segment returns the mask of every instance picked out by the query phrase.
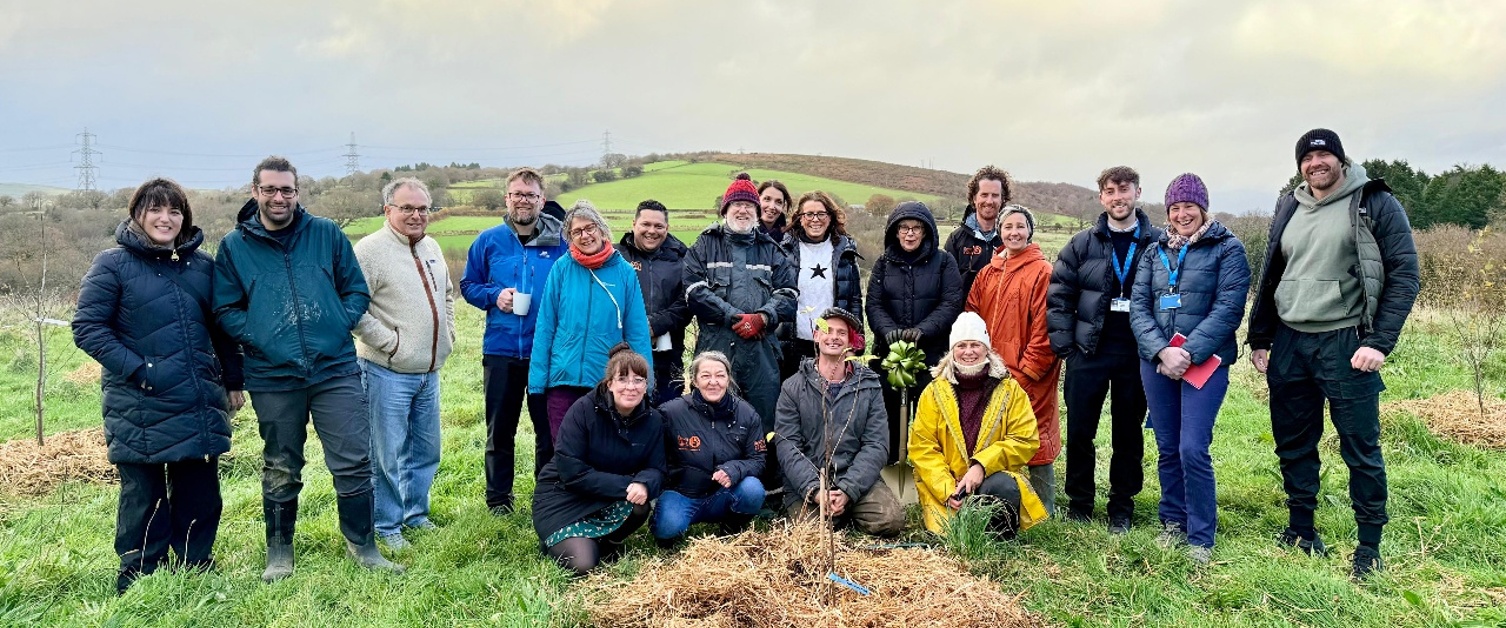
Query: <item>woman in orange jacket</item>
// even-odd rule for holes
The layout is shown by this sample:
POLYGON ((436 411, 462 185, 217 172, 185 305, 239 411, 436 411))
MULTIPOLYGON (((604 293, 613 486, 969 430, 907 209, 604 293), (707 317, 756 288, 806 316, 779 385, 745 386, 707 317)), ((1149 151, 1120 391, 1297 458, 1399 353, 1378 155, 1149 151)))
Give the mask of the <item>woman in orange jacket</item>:
POLYGON ((1053 268, 1033 240, 1035 224, 1033 214, 1023 206, 1011 205, 1003 209, 999 226, 1003 244, 986 267, 979 272, 968 297, 966 310, 978 313, 986 323, 993 349, 1001 356, 1013 378, 1027 393, 1034 411, 1040 439, 1039 449, 1029 463, 1030 483, 1050 514, 1054 514, 1055 479, 1053 465, 1062 448, 1059 420, 1058 386, 1061 362, 1050 347, 1046 318, 1047 309, 1046 296, 1053 268))

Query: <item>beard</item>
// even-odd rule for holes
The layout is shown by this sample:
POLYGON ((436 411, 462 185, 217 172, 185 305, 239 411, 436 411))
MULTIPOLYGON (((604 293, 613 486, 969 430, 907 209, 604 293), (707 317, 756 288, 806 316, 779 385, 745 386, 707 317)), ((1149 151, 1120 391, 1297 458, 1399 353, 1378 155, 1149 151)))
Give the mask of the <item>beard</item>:
POLYGON ((757 219, 741 219, 735 218, 729 215, 724 219, 724 223, 727 228, 734 233, 741 234, 746 234, 751 232, 757 223, 757 219))

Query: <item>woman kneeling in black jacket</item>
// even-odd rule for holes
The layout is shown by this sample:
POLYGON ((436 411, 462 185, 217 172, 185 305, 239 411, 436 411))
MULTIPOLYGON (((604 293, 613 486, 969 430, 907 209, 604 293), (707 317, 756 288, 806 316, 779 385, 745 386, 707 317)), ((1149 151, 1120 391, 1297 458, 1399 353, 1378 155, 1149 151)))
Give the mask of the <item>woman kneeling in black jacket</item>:
POLYGON ((603 561, 617 557, 626 538, 648 520, 651 500, 659 495, 666 472, 663 420, 646 395, 649 375, 648 361, 622 343, 610 351, 604 379, 588 394, 575 402, 565 415, 555 444, 555 456, 541 471, 533 498, 533 522, 547 554, 577 575, 583 575, 603 561))
POLYGON ((167 563, 169 548, 187 569, 212 569, 212 550, 223 508, 217 474, 217 457, 231 448, 229 415, 243 404, 241 358, 238 348, 213 322, 209 302, 214 259, 197 249, 203 241, 202 231, 192 224, 192 215, 184 189, 168 179, 154 179, 143 184, 130 199, 129 216, 115 229, 118 246, 98 254, 82 282, 72 327, 76 344, 102 366, 102 407, 109 462, 116 464, 121 479, 115 546, 120 559, 116 593, 123 593, 133 581, 167 563))
POLYGON ((661 406, 667 425, 666 447, 669 461, 669 482, 657 505, 651 531, 661 546, 671 547, 685 534, 691 524, 699 522, 720 522, 723 534, 736 533, 744 528, 760 510, 766 494, 759 477, 765 466, 766 444, 760 433, 761 420, 750 404, 730 392, 734 385, 728 358, 717 350, 700 353, 692 362, 690 373, 692 391, 661 406))

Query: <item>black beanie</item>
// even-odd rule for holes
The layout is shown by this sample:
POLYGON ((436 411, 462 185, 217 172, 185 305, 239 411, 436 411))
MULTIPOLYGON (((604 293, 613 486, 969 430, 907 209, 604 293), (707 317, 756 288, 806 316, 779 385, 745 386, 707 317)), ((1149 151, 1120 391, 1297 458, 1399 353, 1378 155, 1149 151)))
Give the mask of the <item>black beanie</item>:
POLYGON ((1296 160, 1299 168, 1303 158, 1306 154, 1315 150, 1325 150, 1336 156, 1341 163, 1348 163, 1339 136, 1329 129, 1319 128, 1308 131, 1299 139, 1296 146, 1296 160))

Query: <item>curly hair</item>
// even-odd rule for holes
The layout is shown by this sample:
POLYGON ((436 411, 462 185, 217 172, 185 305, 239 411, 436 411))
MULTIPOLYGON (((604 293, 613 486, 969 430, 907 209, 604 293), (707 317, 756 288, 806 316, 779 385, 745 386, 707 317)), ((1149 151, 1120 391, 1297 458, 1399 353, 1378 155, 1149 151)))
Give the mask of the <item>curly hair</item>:
POLYGON ((1012 198, 1012 182, 1007 172, 992 165, 987 165, 978 170, 969 180, 967 186, 968 193, 967 200, 971 204, 978 193, 981 180, 994 180, 1000 182, 1002 199, 1001 205, 1009 203, 1012 198))
POLYGON ((815 190, 803 194, 792 208, 792 218, 784 229, 786 233, 792 232, 801 225, 799 218, 802 208, 807 202, 815 201, 823 205, 830 219, 829 231, 839 235, 848 235, 845 229, 846 219, 845 212, 831 196, 823 191, 815 190))

